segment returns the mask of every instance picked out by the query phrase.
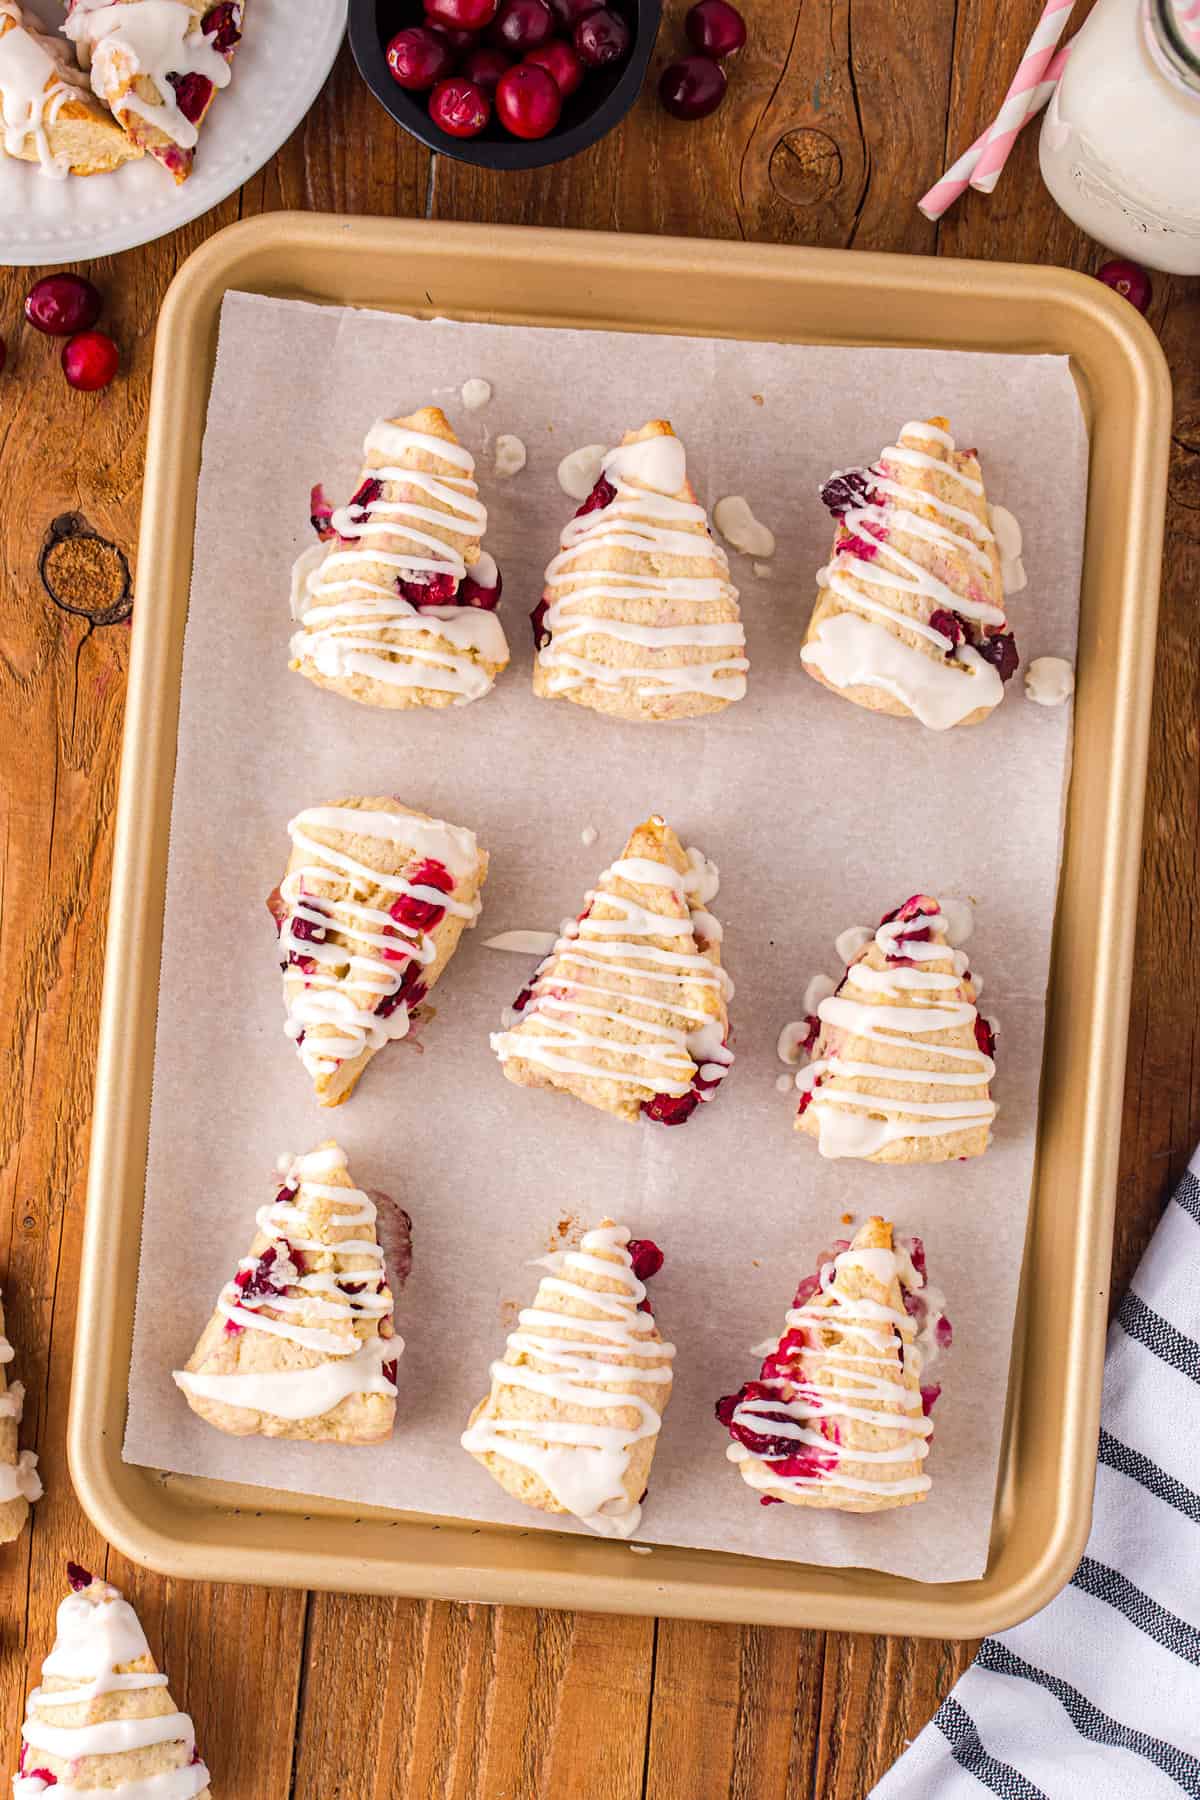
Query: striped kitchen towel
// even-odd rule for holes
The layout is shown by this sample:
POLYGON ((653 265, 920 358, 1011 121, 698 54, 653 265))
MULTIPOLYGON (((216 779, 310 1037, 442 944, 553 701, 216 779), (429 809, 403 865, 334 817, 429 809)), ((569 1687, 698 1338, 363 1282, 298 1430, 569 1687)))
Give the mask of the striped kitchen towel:
POLYGON ((984 1641, 977 1658, 903 1757, 874 1789, 869 1800, 976 1800, 987 1792, 1011 1800, 1177 1800, 1180 1794, 1200 1800, 1200 1155, 1198 1150, 1161 1222, 1112 1326, 1107 1351, 1093 1525, 1083 1560, 1063 1593, 1028 1622, 984 1641))

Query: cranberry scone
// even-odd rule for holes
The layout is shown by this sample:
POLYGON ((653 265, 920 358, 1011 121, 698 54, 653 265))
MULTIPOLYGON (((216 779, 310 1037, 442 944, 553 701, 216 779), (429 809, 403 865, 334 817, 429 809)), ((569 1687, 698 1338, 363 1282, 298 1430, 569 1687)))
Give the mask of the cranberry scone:
POLYGON ((191 1717, 179 1712, 152 1654, 136 1613, 117 1589, 71 1561, 66 1572, 71 1591, 58 1606, 54 1646, 43 1662, 41 1684, 28 1695, 18 1771, 13 1781, 13 1800, 42 1800, 43 1795, 105 1796, 105 1800, 149 1800, 210 1800, 210 1775, 198 1752, 191 1717))
POLYGON ((631 1241, 628 1229, 606 1218, 597 1229, 585 1233, 577 1249, 555 1252, 537 1260, 550 1272, 541 1279, 532 1308, 521 1310, 502 1359, 491 1366, 491 1392, 473 1411, 461 1441, 509 1495, 544 1512, 573 1515, 601 1536, 627 1538, 637 1530, 661 1421, 671 1392, 674 1346, 663 1342, 647 1299, 644 1281, 662 1266, 662 1254, 649 1240, 631 1241))
POLYGON ((142 154, 91 93, 86 77, 71 62, 66 46, 39 31, 15 0, 0 0, 0 145, 9 156, 36 163, 43 175, 56 179, 105 173, 142 154))
MULTIPOLYGON (((371 1196, 353 1185, 344 1151, 330 1139, 308 1154, 285 1159, 286 1173, 272 1203, 257 1210, 257 1234, 232 1280, 227 1284, 186 1368, 173 1376, 192 1409, 214 1427, 228 1433, 359 1445, 379 1442, 391 1435, 395 1416, 398 1359, 405 1346, 393 1327, 394 1300, 377 1231, 378 1206, 371 1196)), ((399 1214, 406 1247, 411 1245, 411 1226, 406 1214, 399 1214)))
POLYGON ((717 1402, 716 1416, 733 1438, 726 1454, 762 1501, 859 1513, 876 1512, 920 1503, 932 1485, 924 1466, 932 1430, 929 1415, 941 1389, 928 1380, 929 1365, 952 1338, 941 1293, 927 1285, 924 1246, 919 1238, 896 1238, 892 1222, 873 1216, 850 1242, 841 1239, 797 1289, 782 1337, 769 1347, 759 1378, 717 1402))
POLYGON ((721 965, 721 925, 705 908, 717 889, 717 870, 696 850, 687 851, 663 818, 655 814, 633 832, 620 858, 602 873, 576 922, 562 934, 515 1001, 510 1026, 490 1038, 507 1079, 522 1086, 553 1089, 633 1122, 642 1115, 669 1126, 684 1122, 700 1102, 710 1101, 732 1062, 727 1007, 733 986, 721 965))
POLYGON ((989 1087, 995 1073, 993 1028, 976 1010, 977 989, 965 953, 948 942, 948 922, 935 897, 916 894, 882 920, 876 932, 854 927, 837 942, 853 952, 839 984, 807 1020, 811 1060, 795 1077, 800 1096, 795 1129, 817 1138, 821 1155, 893 1163, 926 1163, 973 1157, 985 1152, 995 1111, 989 1087))
POLYGON ((738 601, 723 548, 715 541, 687 474, 685 449, 668 422, 658 419, 629 434, 604 458, 600 479, 562 534, 560 550, 546 570, 544 596, 532 616, 535 641, 534 693, 543 698, 563 698, 616 717, 640 721, 672 720, 716 712, 745 695, 747 662, 738 601))
POLYGON ((915 718, 934 731, 983 720, 999 703, 1019 660, 1005 613, 1001 556, 992 527, 977 452, 956 450, 946 419, 907 423, 873 466, 834 473, 822 490, 822 499, 837 521, 831 561, 818 575, 819 592, 802 651, 803 666, 816 679, 866 709, 915 718))
POLYGON ((95 0, 70 0, 63 30, 74 43, 80 66, 89 71, 93 92, 108 108, 138 153, 146 151, 164 166, 179 185, 191 175, 200 126, 219 89, 230 83, 232 55, 241 37, 244 0, 121 0, 119 4, 97 4, 95 0))
POLYGON ((24 1401, 24 1386, 19 1381, 8 1384, 7 1367, 15 1353, 5 1334, 4 1306, 0 1300, 0 1543, 10 1542, 20 1534, 28 1518, 30 1504, 42 1497, 43 1488, 37 1472, 37 1455, 31 1451, 18 1451, 18 1436, 24 1401))
POLYGON ((267 900, 279 934, 287 1035, 292 1038, 321 1105, 336 1106, 348 1097, 371 1057, 386 1043, 407 1036, 415 1015, 452 957, 464 927, 475 925, 489 860, 471 830, 440 821, 387 797, 347 799, 301 812, 288 825, 293 847, 284 879, 267 900))
POLYGON ((301 554, 293 571, 292 610, 300 628, 292 637, 290 667, 315 683, 366 705, 392 708, 461 705, 487 694, 510 658, 507 641, 496 611, 503 585, 494 559, 480 547, 488 519, 474 477, 474 462, 440 409, 431 405, 406 418, 377 420, 366 436, 361 482, 347 506, 332 509, 319 485, 312 491, 311 518, 322 542, 301 554))

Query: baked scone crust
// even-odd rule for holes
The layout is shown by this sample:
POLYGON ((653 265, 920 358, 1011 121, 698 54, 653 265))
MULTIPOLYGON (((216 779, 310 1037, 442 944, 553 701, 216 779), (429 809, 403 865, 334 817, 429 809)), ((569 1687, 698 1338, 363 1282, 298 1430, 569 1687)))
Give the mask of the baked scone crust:
POLYGON ((934 897, 917 894, 887 918, 847 968, 835 995, 820 1004, 812 1060, 796 1079, 801 1095, 795 1128, 818 1139, 823 1155, 855 1157, 878 1163, 928 1163, 982 1156, 988 1145, 995 1108, 990 1098, 994 1037, 977 1012, 975 986, 964 954, 947 944, 946 922, 934 897), (931 1016, 944 1020, 942 1028, 928 1028, 931 1016))
MULTIPOLYGON (((65 45, 38 30, 25 16, 16 0, 0 0, 0 46, 12 31, 23 33, 22 62, 32 63, 39 53, 48 61, 45 82, 25 133, 18 137, 16 124, 0 125, 0 147, 16 158, 38 164, 48 174, 86 176, 109 172, 142 153, 89 91, 86 78, 71 64, 65 45)), ((6 52, 0 48, 0 115, 4 114, 6 52)), ((16 55, 10 46, 8 56, 16 55)))
POLYGON ((365 505, 353 503, 332 513, 328 541, 301 556, 293 575, 293 612, 302 623, 292 640, 290 667, 318 686, 365 705, 399 709, 460 705, 487 693, 510 659, 507 642, 497 612, 450 597, 433 612, 408 600, 396 589, 399 579, 413 587, 440 566, 443 584, 459 588, 465 578, 483 567, 482 539, 488 519, 474 480, 474 464, 440 407, 428 406, 409 416, 379 421, 367 435, 358 491, 377 481, 381 490, 365 505), (384 470, 395 471, 394 479, 381 479, 384 470))
POLYGON ((696 886, 698 865, 660 815, 653 815, 633 832, 619 860, 601 875, 574 929, 562 935, 519 998, 517 1022, 491 1039, 508 1081, 567 1094, 631 1122, 642 1114, 674 1124, 713 1093, 733 1059, 726 1046, 730 984, 722 968, 720 927, 705 908, 696 886))
POLYGON ((944 416, 908 423, 872 468, 834 475, 822 493, 837 492, 839 517, 830 564, 819 574, 818 594, 801 653, 804 668, 816 680, 867 710, 920 719, 935 730, 983 721, 1003 697, 1005 680, 1018 664, 1006 620, 1000 556, 990 522, 981 469, 975 451, 957 451, 944 416))
POLYGON ((4 1307, 0 1299, 0 1543, 7 1543, 19 1536, 27 1521, 31 1502, 41 1497, 42 1487, 36 1470, 37 1456, 31 1451, 20 1451, 18 1447, 19 1429, 23 1409, 24 1389, 20 1382, 8 1383, 7 1369, 13 1358, 13 1350, 6 1337, 4 1307))
POLYGON ((667 420, 654 420, 624 436, 621 447, 606 457, 602 479, 615 494, 606 506, 595 505, 599 486, 565 529, 559 553, 548 566, 542 604, 535 615, 534 694, 543 698, 562 698, 611 716, 634 721, 677 720, 716 712, 745 695, 747 665, 738 601, 723 547, 713 538, 687 473, 682 447, 667 420), (664 457, 631 450, 668 439, 675 448, 664 457))
POLYGON ((601 1535, 627 1537, 637 1530, 661 1420, 671 1393, 673 1346, 663 1342, 651 1311, 641 1308, 646 1289, 633 1273, 628 1231, 606 1217, 597 1229, 584 1235, 577 1251, 556 1252, 538 1260, 551 1271, 540 1283, 532 1308, 521 1313, 502 1360, 492 1365, 490 1394, 472 1411, 462 1442, 505 1491, 523 1503, 548 1513, 572 1513, 601 1535), (588 1372, 602 1367, 604 1380, 588 1372))

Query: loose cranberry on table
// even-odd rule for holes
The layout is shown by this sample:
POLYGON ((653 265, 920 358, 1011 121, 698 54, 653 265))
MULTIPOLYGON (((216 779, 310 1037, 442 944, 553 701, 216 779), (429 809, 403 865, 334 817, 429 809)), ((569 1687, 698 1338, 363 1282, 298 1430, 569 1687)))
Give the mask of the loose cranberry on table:
POLYGON ((1103 265, 1096 273, 1096 278, 1109 286, 1132 304, 1140 313, 1145 314, 1152 298, 1152 285, 1148 274, 1141 266, 1127 259, 1113 259, 1103 265))
POLYGON ((495 100, 497 115, 502 125, 514 135, 523 139, 537 139, 545 136, 557 125, 561 113, 562 96, 555 80, 546 70, 530 63, 522 63, 508 71, 501 79, 496 90, 495 100))
POLYGON ((397 84, 408 91, 426 91, 450 74, 455 62, 454 52, 445 40, 426 27, 412 27, 399 31, 387 45, 386 58, 389 70, 397 84))
POLYGON ((74 274, 58 274, 44 277, 32 285, 25 299, 24 310, 27 321, 37 329, 49 335, 68 336, 91 329, 99 316, 102 304, 100 293, 92 282, 74 274))
POLYGON ((601 8, 582 17, 575 28, 574 46, 583 63, 591 68, 604 67, 624 58, 628 53, 631 41, 630 29, 623 16, 609 8, 601 8))
POLYGON ((488 34, 498 47, 520 57, 539 47, 550 39, 554 30, 554 17, 546 0, 505 0, 488 34))
POLYGON ((720 64, 703 55, 696 54, 682 58, 664 69, 659 82, 659 101, 669 113, 682 120, 696 120, 711 114, 720 104, 726 90, 726 78, 720 64))
POLYGON ((95 391, 108 387, 118 371, 119 353, 117 346, 106 334, 96 331, 87 331, 69 339, 63 348, 61 359, 65 377, 72 387, 81 391, 95 391))
POLYGON ((450 135, 465 138, 476 136, 486 127, 491 113, 491 103, 480 86, 458 75, 440 82, 432 91, 429 103, 429 113, 433 122, 450 135))
POLYGON ((428 20, 437 20, 451 27, 473 31, 479 31, 490 25, 497 12, 498 0, 425 0, 425 10, 428 20))
POLYGON ((524 60, 546 70, 557 83, 561 96, 565 99, 579 88, 584 78, 584 68, 573 48, 562 40, 556 39, 528 54, 524 60))
POLYGON ((697 51, 714 58, 720 59, 733 54, 744 46, 747 36, 745 23, 740 13, 726 0, 698 0, 685 17, 685 32, 690 42, 697 51))
POLYGON ((460 71, 462 76, 482 89, 489 97, 493 96, 499 79, 512 65, 511 59, 501 51, 492 46, 482 45, 473 49, 467 54, 460 71))

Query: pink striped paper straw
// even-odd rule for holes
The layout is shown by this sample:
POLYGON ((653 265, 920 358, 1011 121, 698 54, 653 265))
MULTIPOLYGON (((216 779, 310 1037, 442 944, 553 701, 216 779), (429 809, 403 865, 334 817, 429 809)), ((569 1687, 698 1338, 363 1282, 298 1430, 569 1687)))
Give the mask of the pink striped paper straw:
POLYGON ((1073 0, 1047 0, 1042 15, 1028 45, 999 112, 988 131, 969 185, 979 191, 989 193, 993 191, 1017 136, 1028 114, 1031 95, 1043 80, 1072 9, 1073 0))
MULTIPOLYGON (((937 221, 967 189, 988 135, 985 130, 918 202, 918 209, 931 221, 937 221)), ((1060 49, 1047 67, 1044 80, 1026 97, 1028 103, 1021 122, 1022 126, 1035 116, 1049 101, 1066 65, 1070 49, 1069 44, 1060 49)))

